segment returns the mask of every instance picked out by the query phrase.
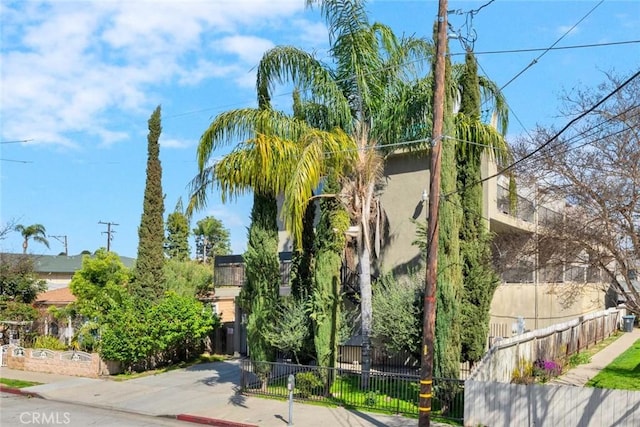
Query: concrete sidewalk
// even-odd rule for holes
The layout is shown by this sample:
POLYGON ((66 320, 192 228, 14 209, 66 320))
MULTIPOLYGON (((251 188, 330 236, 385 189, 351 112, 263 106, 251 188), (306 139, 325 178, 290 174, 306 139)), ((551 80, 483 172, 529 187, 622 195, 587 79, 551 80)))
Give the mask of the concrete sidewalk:
MULTIPOLYGON (((203 417, 208 425, 234 426, 247 425, 270 427, 282 427, 288 424, 289 412, 288 402, 242 395, 237 393, 240 373, 238 360, 197 365, 156 375, 124 381, 116 381, 108 379, 95 379, 38 373, 0 368, 0 377, 39 382, 44 384, 20 389, 26 392, 50 400, 154 416, 165 416, 194 421, 190 416, 203 417), (216 424, 210 420, 221 421, 216 424)), ((294 425, 309 427, 347 426, 351 427, 388 426, 392 427, 417 426, 417 419, 348 410, 340 407, 326 407, 295 402, 293 412, 294 425)), ((431 423, 436 426, 445 424, 431 423)))
POLYGON ((633 345, 636 341, 640 339, 640 328, 634 328, 632 332, 623 332, 621 336, 612 343, 592 356, 590 363, 577 366, 561 376, 550 382, 548 384, 583 386, 601 370, 611 363, 621 354, 633 345))

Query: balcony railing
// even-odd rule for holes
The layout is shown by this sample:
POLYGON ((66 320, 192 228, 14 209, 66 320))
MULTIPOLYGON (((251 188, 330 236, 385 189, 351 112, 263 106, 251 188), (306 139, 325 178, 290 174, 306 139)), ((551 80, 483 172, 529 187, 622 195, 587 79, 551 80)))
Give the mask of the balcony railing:
POLYGON ((509 190, 501 185, 497 184, 497 202, 498 210, 507 215, 515 217, 524 221, 534 223, 534 217, 535 207, 533 202, 517 194, 517 201, 515 211, 512 209, 509 194, 509 190))
MULTIPOLYGON (((214 282, 216 286, 234 286, 243 287, 245 280, 245 267, 242 255, 226 255, 224 256, 216 256, 215 260, 214 277, 214 282)), ((281 286, 288 286, 290 277, 291 267, 291 252, 283 252, 279 254, 280 262, 280 268, 281 286)))

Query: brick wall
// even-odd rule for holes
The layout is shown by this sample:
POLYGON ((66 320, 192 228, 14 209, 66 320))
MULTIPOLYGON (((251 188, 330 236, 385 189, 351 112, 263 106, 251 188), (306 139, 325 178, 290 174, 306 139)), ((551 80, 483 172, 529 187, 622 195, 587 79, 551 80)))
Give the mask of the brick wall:
POLYGON ((65 375, 96 378, 100 376, 116 374, 121 372, 119 364, 115 362, 107 361, 103 361, 98 354, 94 353, 90 354, 81 352, 75 353, 76 357, 72 358, 73 352, 65 352, 26 348, 22 351, 24 355, 14 355, 14 351, 15 347, 10 346, 5 355, 8 368, 35 372, 52 373, 65 375))

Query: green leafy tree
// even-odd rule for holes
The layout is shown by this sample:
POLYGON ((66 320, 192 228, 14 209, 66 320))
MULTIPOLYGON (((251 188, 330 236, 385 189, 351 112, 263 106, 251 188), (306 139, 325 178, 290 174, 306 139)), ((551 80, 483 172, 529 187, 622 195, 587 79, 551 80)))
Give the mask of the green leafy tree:
POLYGON ((21 234, 23 238, 23 254, 26 254, 28 248, 29 240, 33 240, 42 244, 49 248, 49 243, 46 237, 46 231, 45 227, 41 224, 34 224, 27 226, 21 224, 15 225, 15 230, 21 234))
POLYGON ((128 268, 124 266, 117 254, 113 252, 107 252, 105 248, 100 248, 93 257, 83 256, 82 268, 75 273, 69 286, 76 299, 73 305, 77 312, 87 318, 101 320, 113 309, 120 306, 128 297, 128 288, 131 277, 131 273, 128 268))
MULTIPOLYGON (((311 295, 313 288, 313 266, 315 254, 315 219, 317 205, 314 203, 309 203, 304 212, 302 236, 301 244, 295 244, 292 256, 291 271, 290 275, 291 279, 291 292, 293 296, 299 300, 306 300, 311 295)), ((306 112, 303 104, 301 100, 299 91, 295 90, 293 94, 293 112, 296 119, 307 121, 311 117, 306 117, 306 112)))
POLYGON ((178 261, 185 261, 189 260, 190 250, 188 240, 190 232, 189 229, 189 220, 184 211, 181 198, 179 200, 173 212, 168 216, 166 226, 166 237, 164 245, 165 256, 169 259, 174 259, 178 261))
POLYGON ((27 256, 18 256, 11 254, 0 253, 0 301, 12 301, 29 304, 35 300, 38 294, 46 290, 46 282, 38 278, 34 270, 33 259, 27 256))
MULTIPOLYGON (((255 361, 272 361, 274 356, 273 348, 264 337, 264 332, 273 319, 273 312, 278 298, 280 281, 278 249, 277 206, 275 195, 283 191, 283 164, 276 148, 290 142, 271 137, 270 122, 274 113, 265 94, 265 88, 259 88, 258 95, 259 108, 255 110, 238 110, 219 115, 202 135, 198 150, 198 161, 199 173, 192 182, 192 195, 187 212, 202 208, 206 203, 208 190, 215 183, 219 186, 223 202, 252 190, 254 198, 248 235, 247 250, 244 255, 246 281, 239 298, 240 305, 247 314, 247 338, 250 356, 255 361), (239 145, 221 161, 211 166, 206 166, 213 149, 231 143, 238 136, 243 135, 250 139, 239 145), (256 126, 245 126, 243 123, 247 117, 256 126), (255 121, 251 118, 264 117, 255 121)), ((257 367, 258 374, 263 377, 269 370, 260 363, 257 367)), ((279 118, 287 116, 276 114, 279 118)))
MULTIPOLYGON (((472 217, 476 222, 482 214, 472 210, 477 204, 478 186, 467 185, 474 190, 468 192, 463 203, 459 190, 467 187, 460 184, 458 174, 468 185, 480 179, 479 175, 471 180, 469 171, 480 171, 475 168, 476 162, 467 162, 471 158, 477 158, 484 152, 505 159, 509 152, 501 135, 492 127, 482 122, 477 114, 469 118, 462 112, 454 116, 452 98, 460 96, 460 106, 466 110, 479 97, 493 109, 491 121, 496 123, 500 131, 506 131, 507 121, 505 102, 495 84, 484 79, 478 79, 476 71, 468 65, 452 67, 447 58, 446 75, 446 99, 444 127, 444 135, 455 135, 456 144, 443 144, 442 157, 441 191, 447 196, 439 206, 439 238, 436 335, 434 354, 434 376, 456 378, 459 374, 459 362, 462 355, 462 335, 468 340, 470 336, 462 324, 464 306, 468 306, 466 301, 478 300, 479 295, 467 297, 465 293, 465 281, 463 274, 464 253, 470 255, 475 244, 478 249, 486 244, 487 240, 478 236, 474 241, 468 231, 462 231, 466 220, 472 217), (478 141, 489 148, 476 149, 478 142, 473 141, 478 141), (475 73, 477 79, 469 80, 470 75, 475 73), (465 86, 467 95, 461 95, 465 86), (463 235, 466 243, 460 243, 463 235)), ((426 223, 418 223, 416 244, 426 252, 427 232, 426 223)), ((466 274, 473 274, 466 268, 466 274)), ((476 287, 470 283, 469 289, 476 287)), ((470 295, 477 291, 470 290, 470 295)))
POLYGON ((231 252, 230 245, 230 235, 229 231, 220 220, 212 216, 208 216, 196 222, 196 228, 193 229, 193 233, 196 239, 196 259, 200 259, 205 263, 213 263, 216 255, 226 255, 231 252))
POLYGON ((151 308, 147 318, 154 320, 149 325, 150 333, 156 351, 167 354, 175 358, 185 360, 197 352, 201 345, 203 338, 219 325, 219 318, 210 310, 206 310, 201 303, 192 296, 181 296, 169 290, 160 302, 151 308))
POLYGON ((422 342, 422 321, 424 310, 423 298, 424 294, 424 273, 412 273, 401 278, 396 278, 390 274, 382 276, 375 284, 373 296, 373 305, 374 319, 372 331, 374 339, 386 349, 396 352, 407 352, 412 354, 416 359, 420 359, 420 350, 422 342))
POLYGON ((293 355, 296 363, 300 364, 300 354, 304 351, 306 343, 309 337, 309 326, 307 308, 304 300, 289 297, 285 299, 280 304, 276 312, 277 321, 270 324, 264 334, 266 340, 272 347, 289 354, 293 355))
POLYGON ((113 306, 101 321, 101 333, 100 354, 103 359, 121 362, 124 366, 126 371, 131 371, 135 365, 143 362, 154 351, 154 338, 149 332, 149 325, 156 321, 147 317, 148 311, 136 304, 131 296, 125 295, 117 305, 113 306))
POLYGON ((179 261, 175 259, 170 259, 165 262, 164 271, 167 291, 172 291, 181 296, 198 296, 207 294, 213 287, 213 273, 210 267, 194 261, 179 261))
POLYGON ((164 252, 163 248, 164 238, 164 201, 162 189, 162 169, 159 157, 159 139, 161 132, 161 110, 159 105, 152 114, 148 122, 149 133, 148 138, 148 152, 143 209, 140 226, 138 230, 139 241, 137 258, 132 285, 132 290, 137 296, 150 300, 157 300, 163 293, 164 280, 163 275, 164 252))
POLYGON ((10 302, 5 302, 0 305, 0 317, 4 320, 9 320, 21 322, 23 321, 27 322, 36 320, 39 316, 39 314, 37 310, 29 304, 21 302, 9 301, 10 302))
POLYGON ((125 295, 120 304, 110 310, 100 323, 102 339, 100 345, 100 353, 104 359, 122 362, 128 371, 136 368, 143 369, 151 365, 152 360, 162 360, 166 363, 187 359, 199 350, 203 337, 219 324, 217 316, 204 308, 202 304, 192 296, 181 296, 173 292, 168 292, 156 304, 148 304, 129 295, 125 295))

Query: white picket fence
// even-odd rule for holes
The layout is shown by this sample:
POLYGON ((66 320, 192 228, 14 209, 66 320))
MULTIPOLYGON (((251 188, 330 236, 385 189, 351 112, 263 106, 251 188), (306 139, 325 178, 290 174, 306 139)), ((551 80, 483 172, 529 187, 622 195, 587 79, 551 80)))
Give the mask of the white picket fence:
POLYGON ((612 426, 625 427, 640 427, 640 391, 613 390, 570 386, 540 385, 523 385, 467 380, 465 384, 464 401, 465 399, 464 426, 500 426, 521 427, 544 426, 561 427, 565 426, 596 427, 612 426))

